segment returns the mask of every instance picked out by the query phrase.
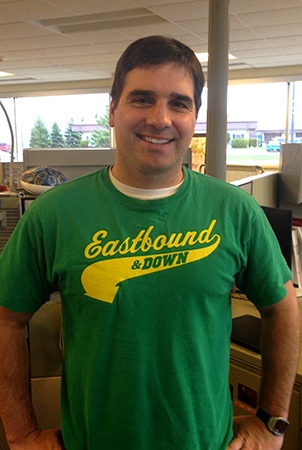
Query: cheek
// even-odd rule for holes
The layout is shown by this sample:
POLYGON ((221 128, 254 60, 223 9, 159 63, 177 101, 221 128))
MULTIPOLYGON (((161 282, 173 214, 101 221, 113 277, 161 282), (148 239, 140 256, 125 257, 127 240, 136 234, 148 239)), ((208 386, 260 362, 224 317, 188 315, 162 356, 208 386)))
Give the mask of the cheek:
POLYGON ((191 122, 183 123, 182 122, 179 128, 179 132, 180 132, 184 139, 186 139, 190 142, 193 135, 194 135, 195 129, 195 120, 194 122, 190 121, 191 122))

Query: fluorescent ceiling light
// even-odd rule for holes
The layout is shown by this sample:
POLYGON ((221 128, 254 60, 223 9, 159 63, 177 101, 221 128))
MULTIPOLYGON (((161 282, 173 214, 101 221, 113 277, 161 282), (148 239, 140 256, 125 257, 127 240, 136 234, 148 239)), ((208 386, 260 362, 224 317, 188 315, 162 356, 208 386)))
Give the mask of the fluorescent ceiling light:
POLYGON ((135 9, 124 10, 113 12, 65 17, 61 18, 41 20, 33 23, 37 25, 50 30, 64 34, 80 33, 84 32, 99 31, 118 28, 132 28, 136 26, 147 26, 167 23, 167 20, 146 8, 133 8, 135 9))
MULTIPOLYGON (((196 55, 199 61, 202 63, 208 62, 208 56, 209 56, 207 52, 203 52, 205 53, 196 53, 196 55)), ((233 60, 237 58, 233 55, 229 54, 229 60, 233 60)))
POLYGON ((14 76, 14 74, 5 72, 1 72, 0 70, 0 77, 5 77, 14 76))

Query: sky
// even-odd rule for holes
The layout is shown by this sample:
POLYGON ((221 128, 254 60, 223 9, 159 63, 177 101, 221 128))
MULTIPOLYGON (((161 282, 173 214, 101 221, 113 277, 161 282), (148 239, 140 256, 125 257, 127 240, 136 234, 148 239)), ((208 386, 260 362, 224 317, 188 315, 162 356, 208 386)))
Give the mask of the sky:
MULTIPOLYGON (((63 135, 69 121, 73 119, 75 123, 96 123, 96 113, 99 117, 105 114, 109 98, 109 94, 84 94, 80 95, 70 95, 42 97, 20 98, 16 99, 17 123, 17 130, 21 147, 25 148, 29 146, 30 133, 38 116, 41 118, 50 132, 53 123, 57 122, 63 135)), ((286 115, 287 83, 269 83, 263 84, 228 86, 228 121, 258 121, 258 129, 276 129, 285 128, 286 115)), ((302 82, 295 82, 295 128, 302 128, 302 82)), ((3 111, 0 107, 0 142, 11 142, 9 130, 3 111)), ((205 89, 203 94, 201 110, 197 121, 206 122, 207 93, 205 89)), ((14 105, 12 99, 1 99, 12 121, 14 116, 14 105)))
MULTIPOLYGON (((228 121, 258 121, 258 129, 276 129, 285 128, 287 105, 287 83, 271 83, 247 85, 230 85, 228 88, 228 121)), ((296 104, 295 115, 295 124, 297 128, 302 128, 302 82, 296 82, 295 89, 296 104)), ((204 96, 200 114, 197 120, 206 121, 206 96, 204 96)))

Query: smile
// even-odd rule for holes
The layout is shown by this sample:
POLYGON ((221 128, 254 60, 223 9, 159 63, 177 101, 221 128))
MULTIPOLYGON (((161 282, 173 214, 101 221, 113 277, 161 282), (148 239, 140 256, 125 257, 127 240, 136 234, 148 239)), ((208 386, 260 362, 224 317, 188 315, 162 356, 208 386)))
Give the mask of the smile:
POLYGON ((140 139, 141 139, 147 142, 154 144, 160 145, 167 144, 173 140, 174 139, 160 139, 151 137, 147 137, 139 135, 138 135, 140 139))

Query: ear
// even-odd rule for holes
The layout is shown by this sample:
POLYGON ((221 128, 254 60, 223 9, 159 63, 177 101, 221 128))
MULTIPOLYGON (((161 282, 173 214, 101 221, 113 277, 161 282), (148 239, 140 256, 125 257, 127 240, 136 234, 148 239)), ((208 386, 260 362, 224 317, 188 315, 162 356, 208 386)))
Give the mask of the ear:
POLYGON ((109 125, 110 127, 114 127, 115 126, 115 122, 114 118, 115 120, 114 114, 115 112, 115 108, 113 100, 111 100, 109 108, 109 125))

